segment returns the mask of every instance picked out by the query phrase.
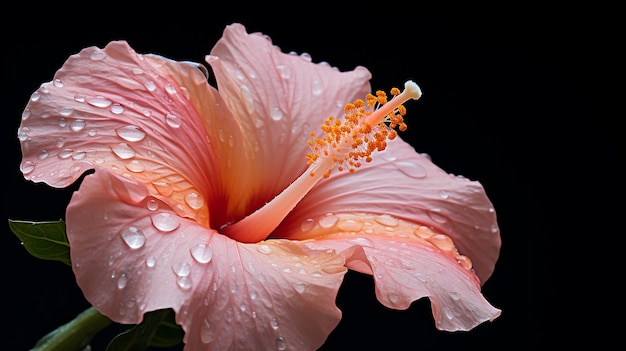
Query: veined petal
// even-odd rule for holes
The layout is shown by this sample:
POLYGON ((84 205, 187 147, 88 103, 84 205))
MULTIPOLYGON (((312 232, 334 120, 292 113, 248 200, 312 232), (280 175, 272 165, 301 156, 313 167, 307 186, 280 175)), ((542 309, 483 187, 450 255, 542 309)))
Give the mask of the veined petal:
POLYGON ((23 157, 21 168, 26 178, 37 182, 42 181, 56 187, 64 187, 72 183, 86 170, 100 167, 143 183, 156 195, 177 209, 180 214, 195 218, 203 223, 208 223, 207 195, 211 193, 209 181, 216 169, 215 152, 207 137, 204 124, 190 100, 204 100, 206 104, 220 104, 220 98, 209 87, 197 67, 181 63, 176 65, 176 79, 172 76, 173 72, 162 68, 166 60, 152 57, 148 60, 134 52, 125 41, 110 42, 104 49, 89 47, 70 57, 56 74, 51 82, 43 84, 32 96, 24 111, 22 123, 18 133, 21 141, 23 157), (181 76, 185 76, 189 87, 183 86, 181 76))
POLYGON ((256 244, 242 244, 188 219, 180 217, 166 204, 153 198, 144 184, 103 170, 97 170, 94 174, 86 176, 79 190, 74 193, 67 211, 67 231, 71 249, 71 258, 76 279, 86 298, 99 311, 116 322, 127 324, 140 323, 145 312, 172 307, 176 313, 176 320, 184 330, 185 350, 232 350, 254 345, 260 349, 283 349, 313 350, 321 345, 340 320, 341 313, 335 304, 336 295, 346 270, 343 255, 337 255, 331 250, 314 250, 302 243, 278 239, 256 244))
POLYGON ((253 153, 244 171, 254 175, 256 183, 246 189, 247 214, 258 208, 278 194, 306 169, 306 155, 309 149, 306 143, 312 130, 316 132, 326 117, 343 113, 344 104, 370 92, 369 81, 371 75, 367 69, 359 66, 352 71, 341 72, 325 64, 314 64, 308 57, 284 53, 267 37, 259 33, 248 34, 244 26, 234 23, 225 29, 223 35, 206 59, 213 69, 219 89, 243 130, 244 136, 240 142, 249 142, 253 153))
POLYGON ((326 234, 307 241, 311 248, 320 249, 333 249, 346 255, 346 267, 364 273, 374 275, 376 295, 381 303, 390 308, 399 309, 407 309, 413 301, 425 297, 430 298, 433 315, 438 329, 449 331, 469 330, 486 321, 496 319, 502 312, 490 304, 480 292, 480 281, 471 269, 471 262, 457 252, 450 237, 432 232, 429 228, 387 216, 358 214, 359 215, 337 215, 336 225, 323 230, 326 234))
POLYGON ((314 238, 322 233, 319 221, 325 221, 328 213, 337 214, 348 211, 386 215, 418 224, 430 227, 435 231, 451 237, 460 253, 470 258, 477 276, 483 283, 491 276, 500 251, 501 241, 495 211, 483 188, 480 183, 446 173, 434 164, 428 158, 418 154, 410 145, 401 140, 394 140, 388 144, 387 149, 374 157, 372 162, 366 163, 353 174, 345 172, 334 172, 329 178, 318 183, 290 214, 272 236, 293 239, 314 238))

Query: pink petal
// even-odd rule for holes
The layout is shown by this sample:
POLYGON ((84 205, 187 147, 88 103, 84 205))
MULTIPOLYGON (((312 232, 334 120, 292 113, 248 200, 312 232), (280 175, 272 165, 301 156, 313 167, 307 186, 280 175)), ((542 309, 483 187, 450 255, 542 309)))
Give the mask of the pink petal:
POLYGON ((253 244, 238 243, 189 219, 179 217, 167 204, 151 197, 145 185, 103 170, 98 170, 93 174, 86 176, 80 188, 73 196, 67 210, 67 229, 74 272, 85 297, 102 313, 118 323, 139 324, 145 312, 165 308, 174 308, 176 319, 185 331, 185 350, 214 350, 237 349, 253 345, 261 349, 282 349, 314 350, 321 345, 340 320, 341 314, 335 304, 336 295, 346 270, 343 257, 327 250, 315 251, 301 243, 275 240, 253 244))
MULTIPOLYGON (((69 58, 49 83, 44 84, 34 93, 25 109, 19 133, 23 153, 22 170, 26 178, 37 182, 42 181, 56 187, 64 187, 72 183, 86 170, 97 167, 104 168, 146 184, 150 191, 177 208, 183 215, 195 218, 204 223, 208 222, 207 196, 212 193, 208 181, 218 167, 215 163, 215 151, 208 140, 204 124, 190 100, 219 103, 220 97, 211 90, 198 68, 188 64, 169 64, 170 71, 163 68, 166 59, 138 55, 123 41, 109 43, 103 50, 95 47, 87 48, 69 58)), ((228 115, 223 108, 220 113, 228 115)))
POLYGON ((460 253, 471 258, 476 273, 483 283, 489 278, 492 273, 499 254, 501 242, 495 211, 483 188, 480 183, 446 173, 427 158, 416 153, 414 149, 403 141, 397 139, 389 143, 387 150, 374 156, 373 162, 366 163, 353 174, 345 172, 334 172, 331 177, 320 182, 298 205, 275 232, 274 236, 292 239, 314 238, 320 234, 319 228, 323 226, 327 213, 339 214, 346 211, 388 215, 393 217, 429 227, 452 238, 460 253))
POLYGON ((248 34, 242 25, 234 24, 227 27, 207 59, 214 71, 219 90, 236 116, 251 147, 256 152, 248 162, 247 172, 256 176, 255 186, 248 188, 245 201, 248 209, 248 214, 270 200, 287 186, 306 169, 306 155, 309 151, 307 144, 311 131, 317 132, 324 119, 331 115, 342 113, 345 104, 370 92, 369 81, 371 74, 363 67, 356 67, 353 71, 341 72, 325 64, 315 64, 303 56, 283 53, 269 38, 259 33, 248 34))
POLYGON ((310 247, 318 249, 334 249, 347 255, 346 266, 351 269, 374 276, 377 299, 387 307, 397 309, 408 309, 412 302, 423 297, 429 297, 437 328, 448 331, 469 330, 486 321, 490 321, 498 317, 501 311, 490 304, 481 294, 479 278, 468 268, 469 261, 460 256, 449 237, 431 232, 425 227, 421 227, 412 223, 386 216, 348 215, 338 215, 336 227, 324 229, 326 234, 308 242, 310 247), (430 234, 414 235, 422 230, 430 234))

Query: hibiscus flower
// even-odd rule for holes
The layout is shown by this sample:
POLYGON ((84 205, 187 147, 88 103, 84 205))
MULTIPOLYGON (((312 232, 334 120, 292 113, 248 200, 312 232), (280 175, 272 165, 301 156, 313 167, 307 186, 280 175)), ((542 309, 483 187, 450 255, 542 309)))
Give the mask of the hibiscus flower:
POLYGON ((231 24, 206 58, 219 88, 208 84, 208 70, 202 65, 135 53, 126 41, 113 41, 103 49, 91 46, 70 57, 52 79, 34 92, 24 111, 19 134, 23 155, 21 169, 27 179, 67 188, 89 170, 67 207, 66 222, 73 273, 87 300, 101 313, 117 323, 139 324, 146 312, 171 308, 184 332, 185 350, 225 350, 246 348, 308 350, 319 348, 342 318, 334 300, 347 269, 373 275, 377 299, 388 308, 405 309, 422 296, 430 299, 436 328, 447 331, 468 330, 501 314, 481 295, 481 286, 492 273, 499 254, 500 238, 495 211, 480 183, 446 173, 396 135, 395 127, 404 129, 405 102, 422 94, 415 83, 408 81, 404 89, 370 94, 370 72, 362 66, 344 73, 324 63, 314 64, 308 56, 284 53, 265 35, 247 32, 242 24, 231 24))

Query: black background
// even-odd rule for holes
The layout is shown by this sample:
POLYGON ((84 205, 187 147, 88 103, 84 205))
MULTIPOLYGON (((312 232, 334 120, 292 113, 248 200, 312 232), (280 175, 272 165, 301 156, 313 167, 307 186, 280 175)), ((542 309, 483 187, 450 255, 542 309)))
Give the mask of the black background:
MULTIPOLYGON (((414 8, 399 8, 397 4, 339 6, 307 2, 300 5, 222 4, 218 7, 169 4, 164 8, 154 2, 151 10, 129 11, 128 5, 111 4, 36 6, 3 12, 2 84, 4 219, 35 220, 60 220, 73 189, 57 189, 25 181, 19 172, 20 150, 16 135, 22 111, 31 93, 48 80, 69 56, 92 44, 101 47, 115 39, 126 39, 138 53, 155 53, 177 60, 203 61, 227 24, 240 21, 251 32, 264 32, 284 51, 309 52, 315 62, 326 61, 344 71, 361 64, 373 72, 372 88, 387 90, 412 78, 425 92, 420 102, 409 103, 409 130, 402 134, 418 151, 430 154, 434 162, 449 172, 482 182, 498 213, 503 245, 495 271, 482 290, 488 300, 503 311, 501 317, 466 333, 451 334, 435 330, 427 299, 419 300, 407 311, 390 311, 376 301, 371 277, 348 273, 336 301, 345 314, 340 324, 330 335, 322 350, 367 349, 410 350, 531 348, 593 339, 597 346, 607 338, 595 333, 605 321, 589 317, 597 307, 609 302, 596 281, 601 281, 598 271, 589 272, 593 257, 616 239, 616 230, 604 226, 620 208, 602 200, 604 194, 617 196, 616 171, 611 169, 623 161, 624 151, 616 145, 623 111, 607 109, 603 99, 622 98, 608 89, 617 83, 609 64, 616 61, 619 44, 611 38, 618 28, 613 9, 536 6, 529 3, 496 7, 474 4, 429 10, 416 4, 414 8)), ((88 307, 68 267, 60 263, 40 260, 29 255, 6 225, 2 232, 2 252, 4 312, 1 343, 4 350, 29 350, 43 334, 68 321, 88 307)), ((95 340, 93 351, 104 350, 106 332, 95 340)))

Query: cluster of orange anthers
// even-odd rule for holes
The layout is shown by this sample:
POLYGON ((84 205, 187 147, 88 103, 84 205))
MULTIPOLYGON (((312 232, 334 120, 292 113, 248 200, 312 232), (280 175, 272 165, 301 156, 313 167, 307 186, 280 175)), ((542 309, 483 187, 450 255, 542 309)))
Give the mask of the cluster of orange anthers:
MULTIPOLYGON (((400 103, 391 113, 370 121, 369 116, 387 102, 387 93, 379 90, 376 95, 368 94, 365 101, 358 99, 352 103, 346 104, 344 108, 344 118, 340 119, 330 116, 326 119, 321 127, 323 137, 315 138, 315 132, 310 133, 312 139, 307 142, 312 151, 307 156, 307 162, 309 166, 321 157, 330 158, 339 171, 347 170, 352 173, 361 166, 361 161, 371 162, 373 151, 383 151, 387 145, 387 140, 393 140, 397 135, 396 128, 401 131, 406 130, 407 126, 404 121, 403 117, 406 113, 406 108, 400 103)), ((392 88, 390 94, 395 97, 400 94, 399 88, 392 88)), ((324 179, 329 176, 333 168, 331 167, 324 174, 324 179)), ((315 174, 311 172, 311 177, 315 174)))

